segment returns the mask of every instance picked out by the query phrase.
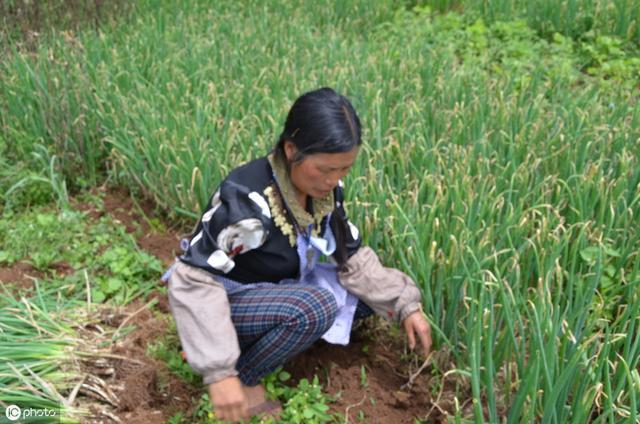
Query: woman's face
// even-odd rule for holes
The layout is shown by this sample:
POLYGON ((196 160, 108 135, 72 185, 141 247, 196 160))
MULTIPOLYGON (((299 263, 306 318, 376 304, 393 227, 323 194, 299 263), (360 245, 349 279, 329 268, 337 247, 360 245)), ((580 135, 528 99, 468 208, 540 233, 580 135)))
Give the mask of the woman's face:
MULTIPOLYGON (((341 153, 317 153, 306 156, 303 160, 291 164, 290 175, 291 180, 299 195, 307 195, 313 198, 321 198, 327 196, 338 185, 338 181, 346 176, 356 159, 360 148, 356 147, 350 151, 341 153)), ((292 142, 286 141, 284 148, 286 157, 290 160, 296 155, 297 149, 292 142)))

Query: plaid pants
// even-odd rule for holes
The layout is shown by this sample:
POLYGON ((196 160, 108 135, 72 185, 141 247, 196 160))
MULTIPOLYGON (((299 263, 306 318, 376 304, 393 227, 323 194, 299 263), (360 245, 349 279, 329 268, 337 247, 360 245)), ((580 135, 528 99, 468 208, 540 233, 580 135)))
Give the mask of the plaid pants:
MULTIPOLYGON (((260 379, 280 367, 287 360, 309 347, 331 327, 336 316, 337 308, 333 294, 324 288, 301 284, 281 284, 276 287, 254 288, 229 295, 231 314, 241 348, 241 354, 236 366, 241 380, 245 385, 252 386, 258 384, 260 379)), ((363 318, 374 313, 369 307, 360 301, 356 310, 355 319, 363 318)))

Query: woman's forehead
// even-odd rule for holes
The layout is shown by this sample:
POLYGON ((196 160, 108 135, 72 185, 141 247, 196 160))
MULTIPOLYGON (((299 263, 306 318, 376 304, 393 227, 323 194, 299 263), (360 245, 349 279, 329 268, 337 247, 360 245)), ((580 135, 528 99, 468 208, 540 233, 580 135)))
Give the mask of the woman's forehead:
POLYGON ((320 166, 341 168, 346 167, 350 167, 356 160, 359 149, 357 147, 348 152, 334 153, 316 153, 308 156, 308 159, 312 161, 315 165, 320 166))

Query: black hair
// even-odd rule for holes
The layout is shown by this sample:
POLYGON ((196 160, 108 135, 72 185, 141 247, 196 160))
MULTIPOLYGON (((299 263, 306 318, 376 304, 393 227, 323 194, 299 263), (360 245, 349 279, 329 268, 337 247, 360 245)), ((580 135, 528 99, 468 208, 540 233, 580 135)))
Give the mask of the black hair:
MULTIPOLYGON (((361 145, 361 125, 358 115, 349 100, 328 87, 324 87, 301 95, 293 104, 288 114, 284 128, 274 149, 276 155, 280 155, 286 164, 288 173, 291 164, 303 160, 305 156, 317 153, 340 153, 347 152, 361 145), (288 161, 284 152, 284 145, 287 140, 293 142, 297 149, 296 155, 288 161)), ((336 240, 336 249, 333 256, 341 269, 348 259, 347 243, 348 225, 344 210, 340 208, 332 213, 331 228, 336 240)))
POLYGON ((296 162, 302 160, 307 155, 318 153, 340 153, 349 151, 361 144, 361 126, 360 121, 352 105, 347 98, 337 93, 331 88, 325 87, 304 94, 295 100, 288 114, 285 125, 275 149, 276 153, 284 157, 284 143, 288 140, 294 143, 298 151, 297 155, 289 162, 296 162))

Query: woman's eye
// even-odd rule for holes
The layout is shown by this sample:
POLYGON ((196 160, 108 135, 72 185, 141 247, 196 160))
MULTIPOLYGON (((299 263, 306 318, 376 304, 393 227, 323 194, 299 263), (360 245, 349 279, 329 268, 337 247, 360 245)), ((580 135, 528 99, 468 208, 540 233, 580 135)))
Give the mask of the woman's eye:
POLYGON ((346 167, 344 168, 331 168, 333 169, 325 168, 318 168, 319 171, 324 174, 330 174, 336 172, 342 173, 347 172, 349 171, 350 167, 346 167))

